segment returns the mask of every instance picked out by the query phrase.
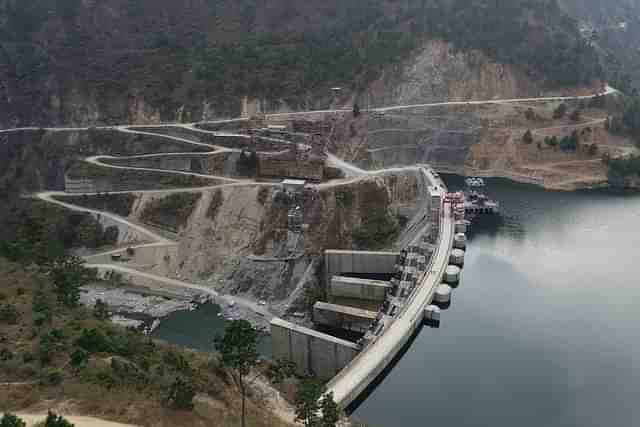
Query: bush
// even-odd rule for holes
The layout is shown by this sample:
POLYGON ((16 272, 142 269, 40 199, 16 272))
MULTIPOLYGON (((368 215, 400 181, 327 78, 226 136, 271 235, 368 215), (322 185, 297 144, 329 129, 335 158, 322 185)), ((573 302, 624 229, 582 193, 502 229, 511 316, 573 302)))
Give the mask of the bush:
POLYGON ((3 349, 0 349, 0 361, 5 361, 12 360, 14 356, 14 354, 9 350, 5 348, 1 348, 3 349))
POLYGON ((89 353, 82 349, 78 349, 70 355, 70 364, 75 370, 79 370, 83 368, 87 365, 89 358, 89 353))
POLYGON ((112 344, 106 335, 99 329, 94 328, 90 329, 83 329, 81 335, 76 340, 74 344, 86 351, 90 354, 95 353, 108 352, 113 350, 112 344))
POLYGON ((21 419, 15 415, 9 413, 5 413, 0 420, 0 427, 26 427, 26 423, 21 419))
POLYGON ((165 399, 165 404, 169 407, 180 410, 189 410, 193 409, 193 399, 195 396, 195 390, 192 384, 186 380, 178 376, 171 385, 165 399))
POLYGON ((41 375, 40 380, 41 385, 55 386, 61 384, 63 380, 63 374, 61 370, 53 368, 45 370, 41 375))
POLYGON ((152 224, 166 227, 176 232, 181 228, 185 226, 198 201, 201 197, 201 193, 180 193, 173 194, 151 202, 145 207, 141 214, 141 220, 152 224))
POLYGON ((554 111, 553 114, 553 118, 555 119, 559 119, 565 116, 565 115, 567 111, 567 106, 565 103, 561 103, 554 111))
POLYGON ((579 109, 575 109, 571 114, 570 116, 570 120, 574 122, 579 122, 581 118, 581 112, 579 109))
POLYGON ((57 415, 50 411, 49 411, 43 427, 75 427, 75 426, 62 417, 57 415))
POLYGON ((14 304, 7 304, 0 307, 0 321, 8 324, 13 325, 17 324, 20 314, 14 304))

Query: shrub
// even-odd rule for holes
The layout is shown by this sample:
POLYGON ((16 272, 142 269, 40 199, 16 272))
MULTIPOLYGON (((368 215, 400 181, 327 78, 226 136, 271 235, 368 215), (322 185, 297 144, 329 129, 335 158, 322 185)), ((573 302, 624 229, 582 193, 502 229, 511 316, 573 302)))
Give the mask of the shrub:
POLYGON ((75 344, 90 354, 94 353, 107 352, 112 351, 113 349, 111 342, 101 329, 93 328, 91 329, 83 329, 81 335, 76 339, 75 344))
POLYGON ((189 410, 193 409, 193 399, 195 396, 195 389, 191 383, 181 377, 177 377, 171 385, 167 393, 165 400, 166 405, 174 409, 185 410, 189 410))
POLYGON ((21 419, 15 415, 9 413, 5 413, 0 420, 0 427, 26 427, 26 423, 21 419))
POLYGON ((44 371, 41 375, 40 380, 40 384, 45 385, 51 386, 55 386, 61 384, 63 380, 63 375, 61 370, 53 368, 51 368, 44 371))
POLYGON ((565 115, 567 111, 567 106, 565 103, 561 103, 554 111, 553 114, 553 118, 555 119, 559 119, 565 116, 565 115))
POLYGON ((75 427, 75 426, 62 417, 57 415, 50 411, 49 411, 43 427, 75 427))
POLYGON ((0 322, 9 323, 7 324, 13 325, 17 324, 20 314, 14 304, 7 304, 0 307, 0 322))

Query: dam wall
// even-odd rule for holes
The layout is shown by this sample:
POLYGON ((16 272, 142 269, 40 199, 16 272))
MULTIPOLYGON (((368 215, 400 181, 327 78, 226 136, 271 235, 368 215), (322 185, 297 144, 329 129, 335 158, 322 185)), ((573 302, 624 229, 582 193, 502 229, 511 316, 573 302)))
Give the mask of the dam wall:
POLYGON ((337 297, 350 298, 354 298, 362 300, 384 301, 388 290, 392 287, 390 283, 384 281, 356 278, 341 276, 332 276, 330 280, 330 285, 328 289, 328 295, 329 301, 337 297))
POLYGON ((339 372, 356 356, 360 349, 358 345, 281 319, 275 317, 270 324, 272 344, 274 351, 273 360, 284 360, 295 363, 296 374, 303 376, 312 375, 324 381, 328 380, 333 377, 339 372))
POLYGON ((334 275, 339 275, 342 273, 367 274, 393 274, 396 270, 396 261, 400 252, 385 252, 365 251, 343 250, 325 250, 325 276, 326 280, 330 280, 334 275))
POLYGON ((370 311, 348 306, 332 304, 323 302, 315 302, 313 309, 313 320, 314 324, 328 326, 333 328, 342 329, 359 332, 365 332, 377 315, 376 312, 370 311))
MULTIPOLYGON (((442 210, 442 216, 439 222, 437 244, 424 273, 417 278, 415 290, 411 294, 406 302, 390 323, 382 326, 379 334, 337 375, 327 385, 327 392, 332 393, 336 402, 341 408, 345 408, 355 401, 358 397, 384 370, 399 353, 423 322, 425 309, 432 301, 437 288, 442 282, 449 260, 454 238, 454 222, 453 213, 446 206, 441 204, 442 210)), ((429 170, 424 169, 425 176, 437 192, 444 196, 446 189, 439 177, 429 170)))

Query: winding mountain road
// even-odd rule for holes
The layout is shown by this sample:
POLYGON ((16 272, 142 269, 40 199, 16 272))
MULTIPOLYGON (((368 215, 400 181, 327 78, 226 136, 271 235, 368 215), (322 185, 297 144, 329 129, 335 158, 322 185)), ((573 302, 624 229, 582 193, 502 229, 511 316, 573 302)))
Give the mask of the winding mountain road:
MULTIPOLYGON (((43 128, 48 131, 85 131, 91 129, 112 130, 127 133, 157 137, 193 146, 205 147, 211 150, 204 153, 191 152, 155 153, 124 157, 97 155, 88 157, 84 160, 95 166, 123 170, 170 173, 216 180, 224 183, 208 186, 155 190, 115 191, 110 194, 168 194, 188 192, 200 192, 214 189, 238 186, 277 186, 277 183, 261 183, 246 179, 239 179, 182 171, 163 169, 113 165, 103 162, 109 159, 138 159, 177 156, 211 155, 237 150, 152 131, 160 127, 177 127, 223 137, 227 136, 249 138, 248 135, 225 132, 208 131, 196 127, 197 123, 168 123, 148 125, 126 125, 91 127, 71 127, 43 128)), ((248 299, 222 295, 210 287, 155 275, 117 264, 88 263, 87 267, 113 270, 173 286, 198 290, 225 301, 232 301, 268 319, 273 316, 268 309, 248 299)), ((153 247, 177 245, 178 243, 132 221, 111 213, 83 207, 55 199, 69 194, 64 192, 44 191, 32 196, 42 200, 72 210, 105 217, 131 228, 150 241, 131 246, 135 248, 153 247)), ((327 152, 328 163, 341 169, 344 173, 346 178, 323 183, 316 186, 320 190, 337 186, 350 184, 379 174, 420 170, 420 166, 409 166, 369 171, 357 167, 327 152)), ((449 105, 474 105, 531 102, 554 101, 591 98, 597 95, 574 97, 551 97, 474 101, 454 101, 423 104, 401 105, 378 108, 370 110, 376 112, 382 112, 449 105)), ((274 118, 310 114, 351 112, 346 109, 336 109, 304 112, 269 114, 266 118, 274 118)), ((37 127, 23 127, 20 128, 0 130, 0 134, 25 130, 41 130, 37 127)), ((234 119, 205 122, 209 124, 242 122, 247 119, 234 119)), ((88 259, 119 252, 122 248, 92 255, 88 259)), ((73 193, 74 196, 93 195, 98 193, 73 193)), ((616 93, 615 89, 608 87, 604 94, 616 93)), ((283 142, 283 140, 272 138, 264 138, 270 141, 283 142)), ((419 222, 414 225, 421 228, 422 224, 419 222)))

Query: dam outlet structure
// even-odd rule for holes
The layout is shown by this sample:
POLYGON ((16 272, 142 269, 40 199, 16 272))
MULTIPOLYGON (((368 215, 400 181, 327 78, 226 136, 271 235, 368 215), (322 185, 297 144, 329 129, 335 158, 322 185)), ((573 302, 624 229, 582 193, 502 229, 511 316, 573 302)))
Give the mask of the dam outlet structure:
POLYGON ((278 336, 272 340, 274 355, 297 364, 301 363, 298 373, 312 374, 328 381, 326 389, 341 408, 346 409, 371 385, 400 354, 422 325, 439 326, 441 310, 450 303, 454 285, 459 282, 466 244, 464 213, 447 198, 447 190, 439 175, 426 165, 421 165, 419 169, 425 188, 420 215, 425 219, 407 244, 398 252, 380 252, 341 250, 325 250, 325 274, 328 302, 318 302, 314 305, 313 318, 315 325, 354 331, 359 329, 364 334, 354 343, 337 339, 322 332, 300 327, 278 319, 271 321, 272 334, 278 336), (320 360, 313 354, 315 350, 324 352, 320 360))

